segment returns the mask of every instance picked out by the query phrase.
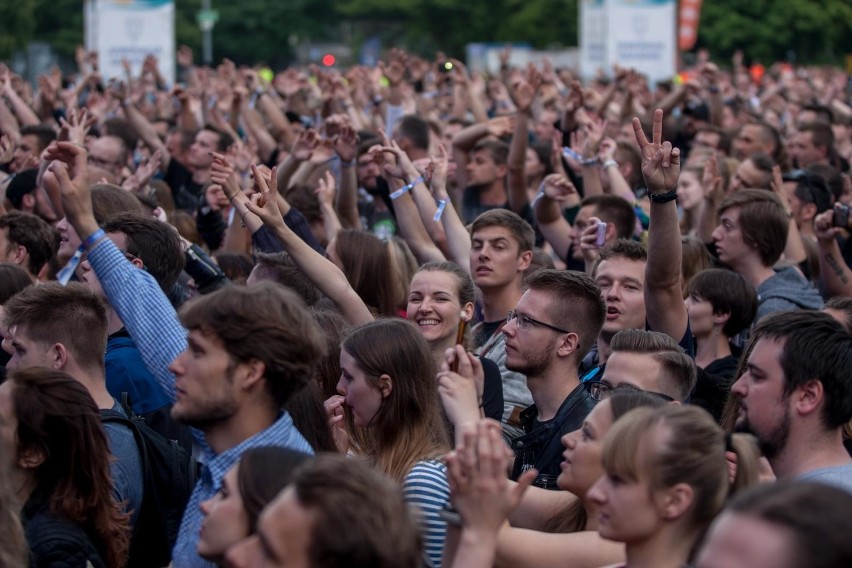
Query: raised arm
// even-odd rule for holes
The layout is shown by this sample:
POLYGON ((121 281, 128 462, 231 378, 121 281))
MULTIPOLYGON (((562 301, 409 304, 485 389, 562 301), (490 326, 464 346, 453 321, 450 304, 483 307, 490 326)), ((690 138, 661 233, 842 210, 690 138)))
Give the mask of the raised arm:
POLYGON ((353 127, 347 125, 342 127, 334 141, 334 149, 340 161, 341 170, 339 183, 340 187, 337 193, 336 207, 337 213, 342 225, 347 228, 361 229, 360 215, 358 209, 358 186, 356 169, 357 165, 357 153, 359 138, 353 127))
POLYGON ((827 297, 842 296, 852 297, 852 272, 844 260, 836 238, 843 227, 837 228, 834 223, 834 212, 843 206, 836 204, 834 209, 823 212, 814 219, 814 227, 819 249, 819 258, 820 274, 827 297))
POLYGON ((285 224, 275 196, 277 192, 276 182, 277 178, 274 168, 269 181, 259 173, 256 166, 252 166, 259 192, 255 194, 251 200, 246 202, 247 209, 272 228, 287 251, 296 264, 323 294, 331 299, 354 327, 374 320, 368 308, 351 286, 340 269, 308 245, 292 231, 285 224))
POLYGON ((550 174, 543 181, 534 206, 534 212, 539 229, 558 257, 563 260, 568 259, 568 252, 572 243, 572 228, 561 212, 563 204, 570 199, 577 197, 577 191, 570 179, 565 174, 550 174))
POLYGON ((125 117, 130 125, 135 129, 144 143, 149 147, 152 152, 160 152, 161 160, 163 170, 168 169, 172 157, 165 144, 160 138, 155 128, 139 109, 129 100, 126 86, 120 82, 115 82, 110 85, 109 91, 112 96, 118 100, 125 114, 125 117))
POLYGON ((648 252, 648 259, 645 272, 644 296, 648 323, 652 330, 665 333, 679 342, 685 334, 688 326, 688 318, 686 306, 683 300, 681 282, 682 246, 676 206, 676 187, 680 169, 680 150, 672 147, 669 141, 662 142, 663 110, 657 109, 654 113, 651 142, 647 140, 638 118, 633 118, 633 128, 642 156, 642 172, 651 200, 648 252))
POLYGON ((470 234, 458 214, 447 191, 447 177, 449 157, 444 146, 439 144, 439 155, 435 163, 430 186, 433 195, 439 204, 439 211, 443 201, 443 210, 440 214, 436 211, 435 215, 443 226, 446 239, 446 248, 450 258, 467 272, 470 273, 470 255, 471 241, 470 234))
POLYGON ((528 204, 525 164, 526 159, 528 131, 528 122, 532 105, 535 100, 537 92, 541 85, 541 76, 535 68, 530 66, 528 80, 520 80, 514 85, 513 94, 513 99, 518 110, 516 117, 516 124, 511 143, 508 159, 508 190, 509 206, 512 211, 519 214, 528 204))

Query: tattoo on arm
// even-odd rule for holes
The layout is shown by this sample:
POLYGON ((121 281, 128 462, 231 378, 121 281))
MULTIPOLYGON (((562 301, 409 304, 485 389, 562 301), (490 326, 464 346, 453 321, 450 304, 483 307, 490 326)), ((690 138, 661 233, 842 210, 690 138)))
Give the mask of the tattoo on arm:
POLYGON ((826 261, 832 269, 837 278, 844 284, 848 284, 849 279, 843 266, 840 265, 837 260, 833 254, 830 253, 825 255, 826 261))

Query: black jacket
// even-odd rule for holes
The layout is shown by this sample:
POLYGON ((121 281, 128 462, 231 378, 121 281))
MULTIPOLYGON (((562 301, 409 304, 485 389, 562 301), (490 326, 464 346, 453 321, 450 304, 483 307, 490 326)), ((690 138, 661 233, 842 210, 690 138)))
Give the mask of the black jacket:
POLYGON ((105 563, 93 542, 81 526, 54 515, 50 512, 47 499, 33 495, 27 502, 22 513, 22 521, 30 552, 29 568, 86 568, 88 561, 95 568, 105 568, 105 563))

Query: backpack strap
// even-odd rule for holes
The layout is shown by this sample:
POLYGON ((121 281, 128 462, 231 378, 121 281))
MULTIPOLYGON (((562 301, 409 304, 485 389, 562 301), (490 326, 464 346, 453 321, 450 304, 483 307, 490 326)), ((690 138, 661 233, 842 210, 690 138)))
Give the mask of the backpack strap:
POLYGON ((124 390, 121 394, 121 401, 120 403, 122 408, 128 417, 131 418, 135 417, 135 413, 132 408, 129 393, 124 390))

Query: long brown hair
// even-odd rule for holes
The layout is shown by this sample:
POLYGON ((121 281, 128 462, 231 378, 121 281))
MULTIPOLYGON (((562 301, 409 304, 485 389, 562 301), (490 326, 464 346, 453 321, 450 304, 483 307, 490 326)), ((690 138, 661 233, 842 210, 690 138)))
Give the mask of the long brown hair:
POLYGON ((34 471, 36 490, 48 497, 51 512, 81 526, 91 538, 110 568, 120 568, 126 564, 129 547, 130 533, 128 516, 113 499, 109 462, 110 452, 98 409, 88 391, 77 381, 63 372, 44 368, 35 367, 10 372, 8 380, 14 383, 12 399, 17 422, 17 444, 18 456, 30 450, 40 453, 45 459, 34 471))
POLYGON ((7 568, 22 568, 27 566, 28 549, 19 513, 20 505, 15 495, 9 474, 9 463, 14 458, 6 455, 2 445, 0 445, 0 566, 7 568))
POLYGON ((371 384, 377 388, 379 376, 386 374, 392 378, 391 394, 384 398, 361 443, 356 443, 358 453, 368 456, 381 471, 397 481, 402 481, 417 461, 437 458, 449 449, 449 437, 441 415, 435 377, 435 367, 428 344, 417 329, 409 321, 398 319, 381 319, 361 326, 353 330, 342 344, 342 348, 353 357, 371 384))
POLYGON ((348 229, 338 232, 336 239, 336 250, 342 264, 343 272, 352 287, 368 307, 379 315, 390 317, 396 315, 397 286, 395 268, 392 263, 389 247, 374 235, 361 231, 348 229))

